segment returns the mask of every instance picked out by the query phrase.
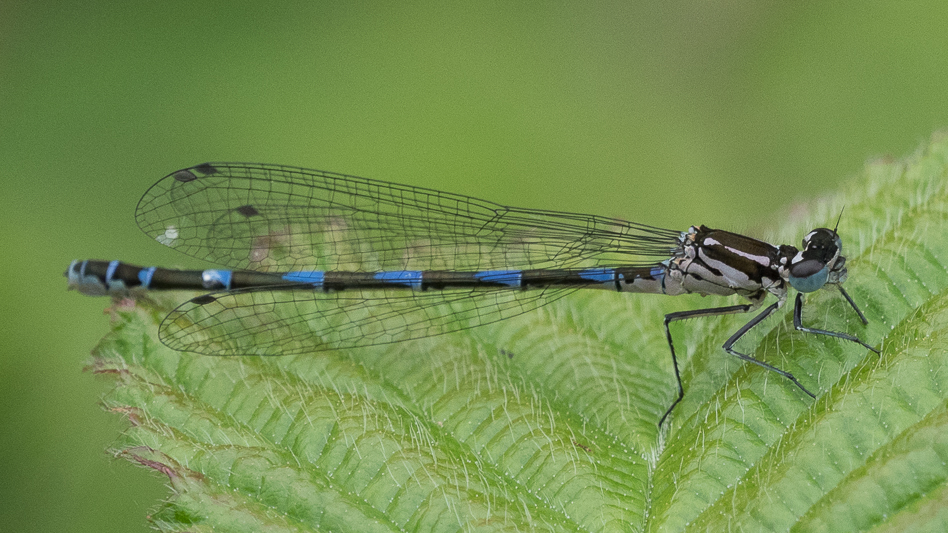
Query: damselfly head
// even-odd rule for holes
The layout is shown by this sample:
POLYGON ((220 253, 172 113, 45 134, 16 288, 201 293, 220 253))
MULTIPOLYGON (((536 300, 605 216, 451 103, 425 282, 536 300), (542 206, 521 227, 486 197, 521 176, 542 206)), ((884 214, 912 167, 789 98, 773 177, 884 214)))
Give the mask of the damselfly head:
POLYGON ((842 245, 841 240, 837 233, 833 230, 825 228, 819 228, 812 231, 804 237, 802 248, 791 261, 788 280, 793 287, 801 292, 812 292, 822 288, 826 283, 835 284, 842 283, 846 278, 845 258, 841 254, 842 245))

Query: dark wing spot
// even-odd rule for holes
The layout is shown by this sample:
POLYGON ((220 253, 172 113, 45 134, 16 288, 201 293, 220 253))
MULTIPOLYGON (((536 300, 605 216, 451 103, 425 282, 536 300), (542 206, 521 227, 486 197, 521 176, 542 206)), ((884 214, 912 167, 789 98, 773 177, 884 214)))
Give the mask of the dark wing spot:
POLYGON ((212 303, 218 299, 212 295, 202 295, 191 299, 191 303, 198 305, 204 305, 212 303))
POLYGON ((189 170, 181 170, 176 172, 172 175, 175 180, 182 183, 193 181, 198 177, 189 170))
POLYGON ((246 217, 258 216, 260 213, 256 208, 251 205, 244 205, 235 209, 236 212, 246 217))
POLYGON ((219 171, 214 166, 208 163, 204 163, 191 168, 204 175, 216 174, 219 171))

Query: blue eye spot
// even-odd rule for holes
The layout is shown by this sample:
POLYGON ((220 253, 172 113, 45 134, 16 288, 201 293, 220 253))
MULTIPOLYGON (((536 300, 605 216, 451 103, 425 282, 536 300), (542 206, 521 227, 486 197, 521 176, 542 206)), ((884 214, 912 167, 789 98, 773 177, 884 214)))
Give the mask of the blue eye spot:
POLYGON ((800 292, 807 293, 816 291, 823 287, 828 279, 829 269, 826 265, 821 270, 802 276, 794 276, 792 267, 788 280, 793 287, 800 292))

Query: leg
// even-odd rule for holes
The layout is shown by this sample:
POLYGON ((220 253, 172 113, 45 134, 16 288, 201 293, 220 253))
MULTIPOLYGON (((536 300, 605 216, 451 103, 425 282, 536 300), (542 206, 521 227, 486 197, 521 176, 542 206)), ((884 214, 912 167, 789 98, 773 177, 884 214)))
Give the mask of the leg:
POLYGON ((843 288, 842 285, 837 285, 837 287, 841 293, 859 316, 864 325, 868 325, 868 321, 864 315, 852 299, 848 294, 843 288))
POLYGON ((667 339, 673 362, 673 366, 678 387, 678 396, 672 404, 666 411, 660 420, 659 428, 674 408, 683 398, 683 387, 681 382, 677 359, 669 326, 671 322, 692 318, 730 314, 743 313, 752 309, 755 305, 747 304, 732 306, 670 313, 665 316, 664 325, 667 339))
MULTIPOLYGON (((878 354, 878 350, 855 337, 847 334, 819 329, 804 327, 802 321, 803 293, 798 293, 795 301, 794 314, 794 326, 796 330, 803 332, 814 334, 825 335, 851 341, 857 343, 878 354)), ((845 292, 840 285, 839 289, 858 314, 864 323, 868 323, 863 315, 846 292, 845 292)))
POLYGON ((815 395, 808 390, 790 373, 756 359, 748 355, 740 353, 732 349, 732 346, 745 334, 778 309, 782 301, 778 301, 768 307, 756 317, 743 326, 724 343, 723 347, 728 353, 736 356, 743 360, 756 364, 766 369, 774 372, 788 379, 809 396, 815 399, 815 395))

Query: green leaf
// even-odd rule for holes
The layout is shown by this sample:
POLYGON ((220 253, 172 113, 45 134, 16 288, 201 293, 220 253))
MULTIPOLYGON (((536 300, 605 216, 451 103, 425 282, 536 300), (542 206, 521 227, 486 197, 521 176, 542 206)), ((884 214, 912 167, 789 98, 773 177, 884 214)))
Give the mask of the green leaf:
POLYGON ((675 397, 675 384, 661 320, 667 311, 723 305, 726 299, 601 293, 579 294, 523 316, 463 333, 376 348, 285 357, 206 357, 171 351, 157 341, 156 327, 171 303, 119 302, 113 307, 114 331, 96 348, 94 369, 116 382, 104 404, 130 421, 115 454, 167 476, 173 495, 152 517, 154 525, 165 531, 313 531, 318 530, 385 531, 527 530, 532 531, 749 531, 946 530, 948 526, 948 243, 948 139, 941 135, 906 161, 875 161, 846 189, 812 205, 801 221, 782 224, 770 240, 797 243, 812 226, 832 226, 845 205, 840 228, 850 273, 847 289, 871 322, 864 327, 837 292, 823 291, 809 295, 803 322, 814 327, 851 333, 881 349, 881 356, 848 341, 794 332, 790 312, 779 312, 737 345, 744 351, 791 372, 819 397, 814 401, 780 376, 725 354, 719 345, 748 319, 746 315, 697 319, 671 326, 681 358, 685 397, 660 431, 656 423, 675 397))

